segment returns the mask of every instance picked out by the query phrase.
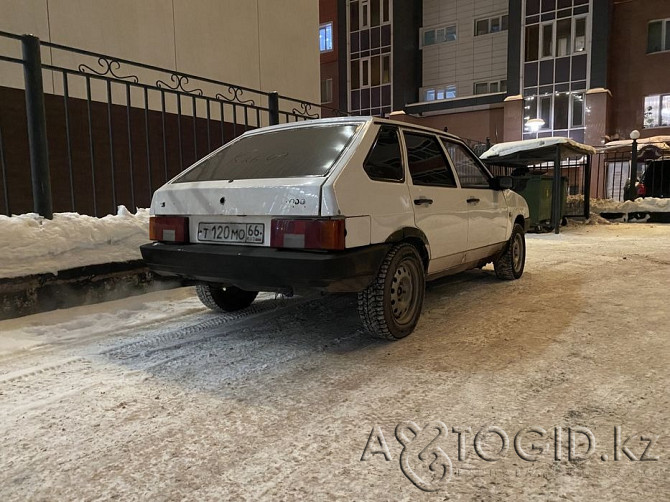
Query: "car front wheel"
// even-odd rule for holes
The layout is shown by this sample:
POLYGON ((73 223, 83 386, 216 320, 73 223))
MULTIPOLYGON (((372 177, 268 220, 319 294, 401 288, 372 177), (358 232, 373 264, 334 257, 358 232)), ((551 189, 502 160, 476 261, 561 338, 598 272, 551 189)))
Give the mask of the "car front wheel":
POLYGON ((494 267, 496 275, 499 279, 508 280, 518 279, 523 273, 525 265, 526 249, 524 229, 521 225, 515 224, 512 231, 512 234, 503 252, 494 262, 494 267))
POLYGON ((375 337, 390 340, 397 340, 410 334, 414 329, 420 316, 425 292, 425 276, 422 262, 416 248, 410 244, 402 243, 392 248, 385 258, 373 282, 363 291, 358 294, 358 309, 363 325, 370 334, 375 337))
POLYGON ((240 310, 249 306, 255 299, 258 293, 255 291, 246 291, 233 286, 223 287, 210 284, 198 284, 196 287, 197 296, 204 305, 213 310, 221 312, 230 312, 240 310))

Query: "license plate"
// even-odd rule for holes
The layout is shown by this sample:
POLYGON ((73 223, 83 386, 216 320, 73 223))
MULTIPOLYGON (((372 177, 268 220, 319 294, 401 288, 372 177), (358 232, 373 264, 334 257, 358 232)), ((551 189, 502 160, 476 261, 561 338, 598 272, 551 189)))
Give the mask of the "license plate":
POLYGON ((198 228, 198 240, 208 242, 235 243, 264 244, 264 224, 254 223, 199 223, 198 228))

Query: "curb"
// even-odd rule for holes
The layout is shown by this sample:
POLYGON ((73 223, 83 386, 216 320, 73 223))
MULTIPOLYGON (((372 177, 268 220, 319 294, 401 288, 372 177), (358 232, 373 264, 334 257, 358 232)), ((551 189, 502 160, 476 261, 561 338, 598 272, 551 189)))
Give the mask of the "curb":
POLYGON ((155 290, 168 289, 181 286, 179 281, 161 278, 152 274, 141 259, 133 261, 109 263, 85 266, 59 271, 56 275, 48 273, 12 278, 0 278, 0 320, 9 319, 37 313, 119 299, 142 294, 155 290))

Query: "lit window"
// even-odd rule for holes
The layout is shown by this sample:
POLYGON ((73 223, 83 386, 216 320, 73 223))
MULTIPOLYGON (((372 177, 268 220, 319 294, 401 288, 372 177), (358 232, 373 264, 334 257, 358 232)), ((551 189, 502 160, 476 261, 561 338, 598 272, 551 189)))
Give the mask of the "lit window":
POLYGON ((425 92, 425 101, 431 101, 435 100, 435 90, 433 89, 427 89, 425 92))
POLYGON ((648 24, 648 30, 647 53, 651 53, 670 50, 670 19, 666 19, 664 20, 659 20, 653 21, 648 24))
POLYGON ((645 96, 644 118, 644 128, 657 127, 663 127, 670 126, 670 94, 664 95, 645 96))
POLYGON ((328 23, 323 25, 319 29, 319 42, 320 52, 325 52, 332 51, 333 49, 332 27, 332 23, 328 23))

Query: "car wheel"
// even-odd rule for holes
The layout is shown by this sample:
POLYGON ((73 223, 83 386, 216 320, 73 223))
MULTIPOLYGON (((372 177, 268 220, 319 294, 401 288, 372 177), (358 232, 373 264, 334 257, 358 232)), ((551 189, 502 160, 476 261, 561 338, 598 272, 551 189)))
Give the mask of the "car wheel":
POLYGON ((398 340, 410 334, 414 329, 420 316, 425 292, 425 278, 423 264, 416 248, 409 244, 403 243, 392 248, 386 256, 372 284, 358 294, 358 309, 363 325, 372 336, 388 340, 398 340))
POLYGON ((196 287, 197 296, 204 305, 213 310, 223 312, 230 312, 240 310, 249 306, 255 299, 258 293, 255 291, 246 291, 233 286, 225 287, 217 286, 209 284, 198 284, 196 287))
POLYGON ((518 279, 523 273, 525 262, 526 251, 525 238, 523 227, 519 224, 515 224, 512 231, 512 234, 503 252, 494 262, 494 267, 496 275, 499 279, 508 280, 518 279))

